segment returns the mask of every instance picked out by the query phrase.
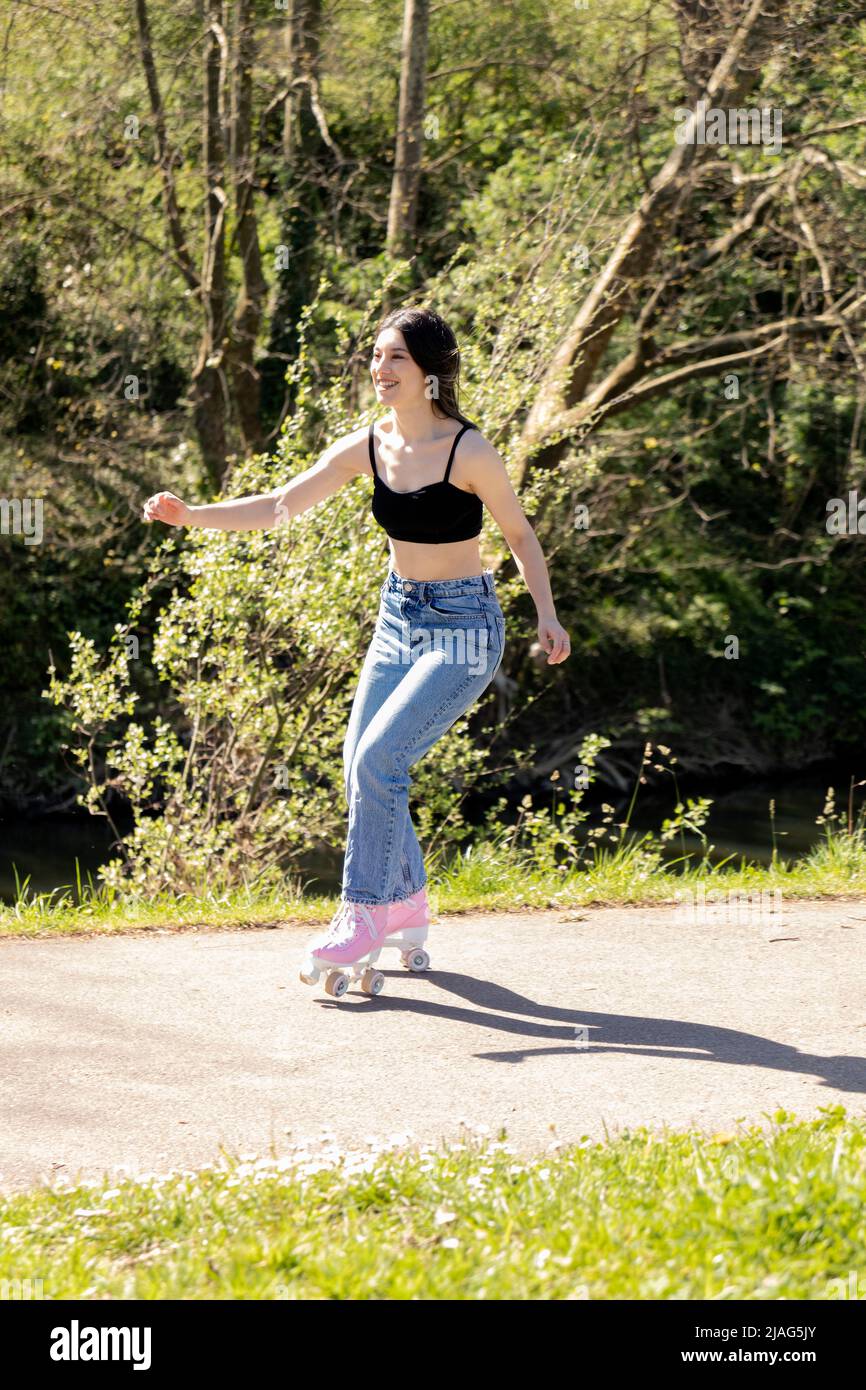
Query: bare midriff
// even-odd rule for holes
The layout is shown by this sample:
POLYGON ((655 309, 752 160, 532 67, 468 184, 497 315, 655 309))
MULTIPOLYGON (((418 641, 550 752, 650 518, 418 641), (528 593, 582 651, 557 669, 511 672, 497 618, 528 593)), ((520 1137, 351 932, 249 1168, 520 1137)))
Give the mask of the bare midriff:
POLYGON ((390 542, 391 568, 402 578, 420 582, 453 579, 480 575, 484 568, 481 561, 478 538, 435 545, 396 540, 392 538, 390 542))

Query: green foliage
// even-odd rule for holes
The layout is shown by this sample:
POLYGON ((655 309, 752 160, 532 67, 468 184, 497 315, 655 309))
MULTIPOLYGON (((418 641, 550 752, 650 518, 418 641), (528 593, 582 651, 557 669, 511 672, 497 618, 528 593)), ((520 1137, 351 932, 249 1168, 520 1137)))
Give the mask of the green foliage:
MULTIPOLYGON (((543 3, 439 7, 432 32, 417 256, 395 263, 384 248, 403 6, 380 0, 365 6, 325 6, 321 103, 332 145, 313 129, 306 158, 287 167, 282 146, 283 14, 261 7, 255 82, 256 208, 269 298, 258 346, 266 430, 282 429, 272 456, 237 460, 223 487, 231 496, 284 479, 366 415, 365 361, 378 310, 406 298, 435 304, 453 324, 463 347, 464 406, 504 456, 549 560, 559 616, 572 636, 573 658, 554 673, 527 660, 535 613, 519 576, 498 581, 509 628, 505 722, 463 720, 418 771, 416 815, 428 848, 471 838, 460 809, 465 792, 490 791, 489 763, 508 772, 556 749, 564 770, 590 728, 609 740, 621 767, 630 772, 647 737, 676 736, 683 767, 701 778, 720 767, 807 762, 860 743, 866 603, 859 539, 834 540, 824 530, 826 500, 863 481, 862 388, 842 332, 787 344, 783 362, 743 369, 738 399, 726 399, 722 376, 700 378, 621 412, 570 444, 556 469, 519 480, 521 430, 558 343, 672 141, 673 110, 684 94, 677 8, 543 3), (285 243, 291 263, 278 272, 273 252, 285 243), (727 635, 738 637, 739 659, 727 659, 727 635)), ((128 848, 143 880, 166 881, 219 855, 235 867, 289 865, 304 844, 337 844, 343 829, 339 745, 385 553, 361 484, 307 518, 279 537, 190 536, 163 544, 138 524, 141 500, 161 486, 202 501, 204 475, 191 424, 189 387, 200 332, 195 299, 169 250, 154 129, 130 11, 88 0, 17 14, 4 70, 4 219, 0 226, 0 491, 47 497, 51 519, 42 548, 3 536, 0 753, 5 788, 23 797, 70 787, 61 745, 66 736, 89 750, 90 802, 111 813, 115 796, 131 796, 137 824, 128 848), (101 651, 116 696, 137 693, 135 729, 122 713, 74 729, 76 692, 40 702, 47 667, 68 665, 65 634, 74 629, 101 651), (138 635, 141 653, 123 674, 113 649, 138 635), (141 377, 142 398, 128 402, 122 386, 130 371, 141 377)), ((762 71, 760 101, 785 108, 787 135, 830 124, 792 208, 783 202, 714 271, 686 280, 655 330, 656 349, 823 306, 823 277, 796 218, 809 217, 840 298, 859 294, 864 272, 858 184, 839 173, 860 167, 863 78, 855 62, 863 29, 847 4, 817 46, 821 8, 809 5, 762 71)), ((197 11, 152 0, 150 8, 179 204, 196 266, 202 262, 201 78, 197 11)), ((602 365, 616 362, 645 293, 728 227, 752 185, 775 169, 762 149, 722 149, 691 210, 672 230, 602 365)), ((509 551, 488 518, 483 559, 502 573, 509 551)), ((238 256, 229 255, 229 296, 239 290, 238 256)), ((72 685, 100 678, 78 668, 72 685)))

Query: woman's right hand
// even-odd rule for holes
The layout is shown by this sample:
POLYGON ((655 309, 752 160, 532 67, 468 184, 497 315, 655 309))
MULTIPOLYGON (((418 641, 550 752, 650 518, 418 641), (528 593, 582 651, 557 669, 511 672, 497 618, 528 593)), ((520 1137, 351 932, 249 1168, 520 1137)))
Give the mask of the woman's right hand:
POLYGON ((145 502, 143 510, 143 520, 148 523, 158 519, 169 525, 178 526, 188 525, 191 518, 191 508, 179 498, 170 492, 162 491, 152 496, 145 502))

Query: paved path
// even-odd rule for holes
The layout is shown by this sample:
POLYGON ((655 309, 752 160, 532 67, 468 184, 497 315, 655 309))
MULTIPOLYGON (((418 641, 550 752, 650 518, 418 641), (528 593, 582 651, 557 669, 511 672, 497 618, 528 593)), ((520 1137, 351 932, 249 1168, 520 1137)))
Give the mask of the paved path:
POLYGON ((339 1145, 355 1148, 408 1131, 420 1141, 460 1136, 460 1121, 506 1129, 509 1142, 526 1152, 630 1126, 728 1128, 784 1107, 805 1118, 836 1101, 863 1115, 866 1074, 866 902, 785 903, 782 917, 737 921, 730 910, 718 921, 685 921, 677 908, 586 909, 444 918, 430 930, 431 972, 413 977, 388 952, 385 993, 373 999, 351 990, 340 1002, 298 982, 297 969, 310 928, 135 934, 110 938, 0 941, 0 1190, 21 1188, 55 1176, 90 1178, 121 1168, 137 1173, 219 1162, 219 1144, 236 1153, 284 1154, 330 1127, 339 1145))

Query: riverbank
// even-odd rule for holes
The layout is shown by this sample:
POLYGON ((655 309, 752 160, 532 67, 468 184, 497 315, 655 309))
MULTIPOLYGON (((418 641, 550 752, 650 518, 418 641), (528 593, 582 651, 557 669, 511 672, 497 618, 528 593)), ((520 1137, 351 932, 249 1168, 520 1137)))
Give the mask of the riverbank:
MULTIPOLYGON (((705 858, 683 863, 664 859, 657 842, 647 835, 607 849, 594 847, 575 864, 557 863, 550 847, 538 842, 532 851, 516 846, 505 837, 473 845, 447 862, 431 855, 428 891, 433 915, 597 906, 631 906, 693 903, 695 911, 745 910, 746 895, 757 913, 765 894, 765 911, 773 900, 866 898, 866 842, 860 828, 851 833, 833 828, 806 856, 792 862, 775 856, 769 866, 743 860, 719 865, 705 858)), ((222 884, 216 871, 193 894, 126 894, 88 882, 43 894, 34 894, 24 885, 15 903, 0 908, 0 937, 94 934, 143 931, 178 931, 187 928, 266 928, 284 924, 314 925, 327 921, 338 905, 338 895, 309 893, 290 884, 222 884)))
MULTIPOLYGON (((856 822, 861 816, 864 789, 857 781, 852 788, 850 770, 836 768, 808 778, 797 772, 747 785, 723 776, 692 786, 686 776, 678 776, 676 794, 671 785, 643 787, 630 807, 631 795, 596 781, 585 798, 586 818, 581 828, 582 838, 591 840, 602 827, 629 816, 630 832, 658 837, 677 800, 689 797, 711 801, 702 830, 714 865, 733 858, 768 866, 775 856, 791 861, 803 858, 822 840, 822 818, 830 787, 837 787, 844 811, 856 822)), ((81 876, 96 875, 116 852, 114 829, 106 817, 82 814, 8 816, 0 803, 0 907, 16 900, 16 885, 29 877, 32 893, 49 893, 74 878, 77 862, 81 876)), ((338 894, 342 875, 343 844, 315 845, 294 862, 294 877, 324 896, 338 894)), ((702 839, 685 824, 675 843, 660 842, 665 858, 703 853, 702 839)), ((494 803, 489 798, 466 807, 466 823, 483 839, 482 818, 494 803)), ((134 828, 128 807, 119 805, 112 809, 112 819, 119 832, 129 836, 134 828)), ((536 795, 529 790, 534 806, 552 811, 555 798, 550 783, 536 795)), ((513 801, 501 820, 513 824, 525 808, 513 801)))

